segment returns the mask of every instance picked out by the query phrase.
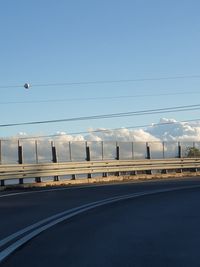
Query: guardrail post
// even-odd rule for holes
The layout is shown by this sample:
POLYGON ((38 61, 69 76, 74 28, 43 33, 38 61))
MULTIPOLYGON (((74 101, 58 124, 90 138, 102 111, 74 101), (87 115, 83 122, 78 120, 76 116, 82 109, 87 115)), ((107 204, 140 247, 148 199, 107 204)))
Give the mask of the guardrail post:
MULTIPOLYGON (((199 170, 196 168, 191 169, 192 172, 197 172, 199 170)), ((193 142, 193 148, 195 152, 195 148, 197 148, 195 146, 195 142, 193 142)), ((195 154, 197 153, 194 153, 194 157, 199 157, 195 154)))
POLYGON ((165 142, 163 140, 162 144, 162 148, 163 156, 163 160, 165 157, 165 142))
MULTIPOLYGON (((86 161, 90 161, 91 160, 90 153, 90 148, 87 144, 87 141, 86 143, 86 161)), ((92 176, 90 172, 87 176, 89 177, 87 178, 92 178, 92 176)))
MULTIPOLYGON (((149 147, 148 143, 146 143, 146 151, 147 157, 145 158, 150 159, 151 159, 150 145, 149 147)), ((146 170, 146 174, 152 174, 152 171, 150 170, 146 170)))
POLYGON ((108 173, 106 172, 104 172, 102 176, 104 177, 108 177, 108 173))
MULTIPOLYGON (((134 142, 131 143, 132 149, 132 160, 134 160, 135 159, 134 154, 134 142)), ((132 171, 131 170, 130 175, 137 175, 137 171, 132 171)))
MULTIPOLYGON (((2 142, 0 139, 0 165, 2 162, 2 149, 1 142, 2 142)), ((0 186, 5 186, 5 180, 1 180, 0 182, 0 186)))
MULTIPOLYGON (((182 149, 181 144, 182 143, 178 142, 178 158, 182 158, 182 149)), ((181 168, 180 170, 181 174, 183 170, 181 168)))
POLYGON ((132 141, 131 145, 132 149, 132 159, 134 159, 134 143, 132 141))
POLYGON ((0 140, 0 165, 2 162, 2 140, 0 140))
POLYGON ((149 143, 146 144, 146 148, 147 158, 146 156, 147 159, 151 159, 150 148, 151 147, 147 144, 149 143))
POLYGON ((103 141, 101 141, 101 145, 102 157, 102 162, 104 159, 104 145, 103 141))
POLYGON ((86 146, 86 160, 89 161, 91 160, 90 153, 90 147, 88 146, 86 146))
MULTIPOLYGON (((36 162, 38 165, 39 160, 38 162, 38 147, 37 140, 35 140, 35 154, 36 162)), ((35 177, 35 182, 37 183, 41 183, 41 177, 35 177)))
MULTIPOLYGON (((69 140, 69 158, 71 162, 72 160, 72 152, 71 147, 71 143, 69 140)), ((74 174, 72 174, 72 176, 71 180, 75 180, 76 179, 76 175, 74 174)))
MULTIPOLYGON (((163 150, 163 160, 165 157, 165 144, 164 140, 162 144, 163 150)), ((164 169, 162 170, 161 171, 162 174, 166 174, 169 172, 165 169, 164 169)))
MULTIPOLYGON (((120 160, 120 148, 117 142, 116 143, 116 160, 120 160)), ((116 172, 116 176, 120 176, 120 172, 116 172)))
POLYGON ((74 174, 72 174, 72 176, 71 180, 76 180, 76 175, 74 174))
POLYGON ((116 145, 116 160, 119 160, 120 158, 120 151, 119 153, 120 149, 118 145, 116 145))
POLYGON ((23 155, 22 146, 20 146, 22 145, 18 146, 18 163, 21 164, 23 163, 23 155))
POLYGON ((71 142, 69 140, 69 158, 71 162, 72 160, 72 155, 71 146, 71 142))
POLYGON ((178 142, 178 158, 182 158, 182 148, 180 142, 178 142))
MULTIPOLYGON (((104 145, 103 141, 101 141, 101 145, 102 155, 102 162, 104 159, 104 145)), ((101 175, 104 177, 108 177, 108 173, 106 172, 105 172, 101 175)))
POLYGON ((35 158, 37 165, 39 161, 38 158, 38 144, 36 139, 35 141, 35 158))
MULTIPOLYGON (((23 150, 22 145, 19 144, 19 140, 18 142, 18 162, 19 164, 23 164, 23 150)), ((24 179, 23 178, 19 178, 19 184, 23 184, 24 183, 24 179)))
MULTIPOLYGON (((54 145, 52 140, 51 144, 52 148, 52 161, 53 163, 57 163, 57 158, 56 147, 54 145)), ((59 177, 58 176, 54 176, 54 181, 59 181, 59 177)))
MULTIPOLYGON (((2 142, 0 139, 0 165, 2 162, 2 145, 1 142, 2 142)), ((1 180, 0 182, 0 186, 5 186, 5 180, 1 180)))

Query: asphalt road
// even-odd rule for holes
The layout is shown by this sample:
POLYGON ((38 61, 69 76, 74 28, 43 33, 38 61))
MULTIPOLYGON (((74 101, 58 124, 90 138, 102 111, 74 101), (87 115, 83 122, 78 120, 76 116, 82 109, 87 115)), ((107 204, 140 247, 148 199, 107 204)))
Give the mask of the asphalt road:
POLYGON ((44 266, 121 266, 200 266, 199 252, 200 242, 200 178, 191 178, 177 181, 162 181, 113 185, 79 188, 74 188, 52 191, 44 191, 13 195, 0 195, 0 240, 12 234, 21 229, 48 217, 81 205, 108 198, 141 192, 152 192, 152 190, 160 190, 178 187, 195 187, 161 193, 151 194, 112 203, 83 212, 46 230, 18 249, 0 265, 5 267, 12 266, 27 266, 31 267, 44 266))

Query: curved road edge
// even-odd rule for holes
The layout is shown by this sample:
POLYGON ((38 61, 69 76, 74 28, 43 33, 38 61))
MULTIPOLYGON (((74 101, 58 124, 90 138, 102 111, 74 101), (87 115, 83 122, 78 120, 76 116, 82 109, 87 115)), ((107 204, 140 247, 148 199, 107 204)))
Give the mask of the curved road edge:
POLYGON ((36 223, 25 228, 1 240, 0 241, 0 248, 2 248, 0 255, 0 263, 2 262, 19 248, 41 233, 50 228, 77 215, 92 209, 120 201, 125 200, 141 197, 143 196, 169 192, 189 189, 200 188, 200 185, 193 185, 191 186, 179 186, 167 189, 161 189, 153 190, 146 192, 145 191, 129 194, 108 198, 98 201, 93 202, 73 208, 49 217, 36 223))

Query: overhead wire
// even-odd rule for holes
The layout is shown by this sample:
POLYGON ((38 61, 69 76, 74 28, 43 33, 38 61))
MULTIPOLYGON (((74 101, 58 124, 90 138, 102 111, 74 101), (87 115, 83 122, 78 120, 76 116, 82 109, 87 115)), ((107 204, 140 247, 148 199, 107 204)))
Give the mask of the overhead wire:
MULTIPOLYGON (((0 127, 7 127, 24 125, 43 124, 50 123, 65 122, 87 120, 106 119, 110 118, 145 115, 156 114, 160 113, 179 112, 185 111, 200 110, 200 104, 195 105, 179 106, 174 107, 159 109, 146 110, 126 112, 120 113, 106 114, 91 116, 80 117, 61 119, 55 120, 37 121, 16 123, 4 124, 0 124, 0 127)), ((129 79, 113 80, 103 80, 75 82, 51 83, 31 84, 30 87, 45 87, 55 86, 86 85, 99 84, 122 83, 138 82, 153 81, 170 80, 183 79, 199 79, 200 75, 181 75, 179 76, 175 76, 148 78, 129 79)), ((179 93, 169 93, 157 94, 135 95, 112 96, 98 97, 79 98, 59 99, 46 100, 34 101, 20 101, 0 102, 0 104, 18 104, 33 103, 58 102, 71 101, 94 100, 118 99, 127 98, 132 98, 149 96, 165 96, 169 95, 190 94, 199 94, 199 92, 181 92, 179 93)), ((10 88, 23 87, 23 85, 18 84, 16 85, 5 85, 0 86, 0 88, 10 88)), ((126 127, 126 129, 140 128, 144 127, 153 126, 152 125, 145 125, 126 127)), ((94 130, 89 132, 92 132, 111 131, 109 130, 94 130)), ((89 133, 88 132, 71 133, 67 133, 72 135, 76 134, 80 134, 89 133)), ((184 122, 195 121, 199 121, 200 119, 181 121, 184 122)), ((169 123, 162 123, 165 124, 174 124, 179 122, 171 122, 169 123)), ((113 130, 119 130, 123 128, 121 128, 110 129, 113 130)), ((56 135, 49 135, 46 137, 54 136, 58 136, 56 135)), ((161 123, 153 125, 163 125, 161 123)))
POLYGON ((102 84, 121 83, 138 82, 149 81, 153 81, 168 80, 183 79, 187 79, 200 78, 200 75, 182 75, 178 76, 172 76, 164 77, 146 78, 127 79, 113 80, 102 80, 90 81, 72 82, 54 83, 47 83, 35 84, 31 85, 35 87, 43 87, 56 86, 60 86, 79 85, 83 85, 98 84, 102 84))
POLYGON ((168 96, 181 95, 185 95, 200 94, 200 91, 194 91, 190 92, 189 90, 188 92, 184 91, 186 92, 169 93, 151 94, 141 94, 129 95, 113 96, 109 96, 91 97, 86 97, 72 98, 58 99, 40 100, 19 101, 14 101, 0 102, 0 105, 19 104, 38 104, 43 103, 41 104, 48 103, 54 103, 58 102, 59 103, 63 102, 82 101, 109 100, 127 99, 134 98, 151 97, 168 96))
MULTIPOLYGON (((122 130, 131 129, 135 129, 151 127, 161 126, 177 124, 183 123, 196 122, 200 122, 200 118, 195 118, 197 119, 184 120, 178 121, 174 121, 159 123, 155 123, 139 125, 129 126, 115 128, 107 129, 100 129, 84 131, 74 132, 62 133, 46 135, 28 136, 22 136, 24 137, 19 136, 15 138, 17 139, 34 139, 58 137, 73 135, 87 134, 100 133, 108 133, 122 130)), ((13 137, 12 138, 13 140, 13 137)))
POLYGON ((181 106, 169 107, 165 108, 153 109, 137 111, 123 112, 119 113, 103 114, 99 115, 87 116, 68 118, 61 119, 47 120, 40 121, 24 122, 14 123, 4 124, 0 124, 0 127, 10 127, 14 126, 31 125, 44 124, 53 123, 68 122, 77 121, 94 120, 105 119, 116 118, 133 116, 137 116, 155 114, 166 113, 177 112, 188 111, 199 110, 200 108, 200 104, 195 104, 197 105, 189 105, 181 106))
MULTIPOLYGON (((48 83, 35 83, 30 84, 30 87, 42 87, 61 86, 65 86, 76 85, 80 86, 84 85, 101 84, 121 83, 139 82, 152 81, 170 80, 185 79, 199 79, 200 77, 200 75, 179 75, 175 76, 158 77, 144 78, 127 79, 111 80, 100 80, 88 81, 72 82, 68 82, 48 83)), ((15 85, 1 85, 0 88, 10 88, 23 87, 24 85, 17 84, 15 85)))

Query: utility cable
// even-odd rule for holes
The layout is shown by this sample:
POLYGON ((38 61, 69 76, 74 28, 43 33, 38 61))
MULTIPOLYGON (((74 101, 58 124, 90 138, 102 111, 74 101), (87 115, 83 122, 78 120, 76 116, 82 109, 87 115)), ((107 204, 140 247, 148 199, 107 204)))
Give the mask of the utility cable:
MULTIPOLYGON (((171 76, 163 77, 143 78, 130 79, 110 80, 102 80, 88 81, 72 82, 68 82, 48 83, 35 83, 30 84, 30 87, 43 87, 62 86, 67 86, 74 85, 81 86, 85 85, 102 84, 122 83, 140 82, 151 81, 171 80, 186 79, 199 79, 200 77, 200 75, 180 75, 178 76, 171 76)), ((24 87, 24 85, 17 84, 15 85, 4 85, 0 86, 0 88, 13 88, 24 87)))
POLYGON ((74 98, 58 99, 40 100, 22 101, 14 101, 0 102, 0 105, 19 104, 38 104, 43 103, 41 104, 48 103, 57 103, 65 102, 88 101, 94 101, 99 100, 97 101, 106 100, 118 100, 134 98, 151 97, 168 96, 181 95, 185 95, 200 94, 200 91, 192 91, 194 92, 187 91, 189 92, 184 91, 186 92, 169 93, 151 94, 140 94, 130 95, 112 96, 93 97, 84 97, 74 98))
POLYGON ((105 114, 100 115, 88 116, 70 118, 60 119, 50 120, 40 121, 24 122, 16 123, 4 124, 0 124, 0 127, 10 127, 14 126, 31 125, 43 124, 54 123, 66 122, 77 121, 94 120, 105 119, 116 118, 132 116, 137 116, 155 114, 165 113, 178 112, 186 111, 199 110, 200 108, 200 103, 195 105, 180 106, 155 109, 147 110, 135 111, 119 113, 105 114))
MULTIPOLYGON (((155 123, 139 125, 123 127, 107 129, 100 129, 84 131, 74 132, 70 132, 63 134, 57 134, 45 135, 41 135, 25 137, 15 137, 18 139, 31 139, 48 138, 59 137, 73 135, 87 134, 100 133, 106 133, 129 129, 137 129, 141 128, 154 127, 161 126, 178 124, 183 123, 196 122, 200 122, 200 118, 196 118, 198 119, 194 119, 179 121, 175 121, 160 123, 155 123)), ((5 140, 7 139, 2 139, 5 140)))

